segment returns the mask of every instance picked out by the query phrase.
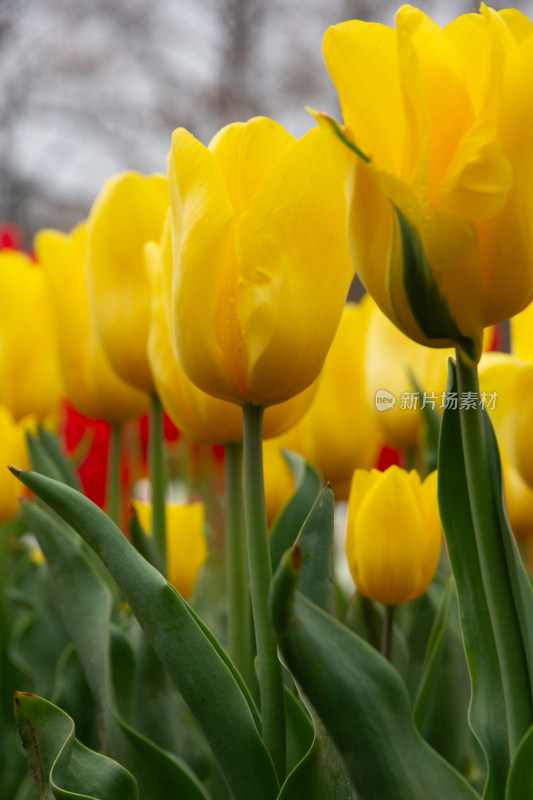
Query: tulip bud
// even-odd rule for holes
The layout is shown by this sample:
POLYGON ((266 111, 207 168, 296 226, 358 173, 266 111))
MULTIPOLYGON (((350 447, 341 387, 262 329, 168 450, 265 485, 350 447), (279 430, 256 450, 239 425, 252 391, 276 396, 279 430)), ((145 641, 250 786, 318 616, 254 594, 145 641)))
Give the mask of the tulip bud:
POLYGON ((408 472, 392 465, 386 472, 357 470, 352 481, 348 510, 346 549, 348 564, 358 590, 367 597, 387 605, 395 605, 414 599, 427 590, 434 576, 439 560, 442 537, 437 498, 437 472, 432 472, 422 483, 417 471, 408 472))

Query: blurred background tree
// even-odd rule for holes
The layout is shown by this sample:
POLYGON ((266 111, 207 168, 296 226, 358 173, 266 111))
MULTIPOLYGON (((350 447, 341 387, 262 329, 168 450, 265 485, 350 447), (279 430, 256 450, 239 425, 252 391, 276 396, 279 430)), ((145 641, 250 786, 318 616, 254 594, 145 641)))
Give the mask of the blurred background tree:
MULTIPOLYGON (((308 105, 338 115, 337 97, 322 61, 321 41, 326 27, 345 19, 359 18, 393 24, 398 0, 172 0, 0 0, 0 221, 17 223, 27 247, 36 229, 47 226, 68 229, 84 217, 105 178, 119 170, 164 171, 171 131, 182 124, 205 142, 225 123, 263 113, 276 119, 298 137, 313 123, 304 108, 308 105)), ((477 4, 466 0, 422 0, 417 5, 443 25, 458 14, 477 9, 477 4)), ((513 4, 531 15, 533 0, 513 4)))

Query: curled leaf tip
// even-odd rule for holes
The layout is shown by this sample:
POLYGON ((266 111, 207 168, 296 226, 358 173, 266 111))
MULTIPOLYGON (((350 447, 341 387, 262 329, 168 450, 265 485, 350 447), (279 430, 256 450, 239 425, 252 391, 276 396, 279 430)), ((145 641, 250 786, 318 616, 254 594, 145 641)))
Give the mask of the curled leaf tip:
POLYGON ((10 465, 8 465, 8 468, 11 473, 16 477, 19 477, 20 474, 22 474, 23 470, 20 469, 10 465))

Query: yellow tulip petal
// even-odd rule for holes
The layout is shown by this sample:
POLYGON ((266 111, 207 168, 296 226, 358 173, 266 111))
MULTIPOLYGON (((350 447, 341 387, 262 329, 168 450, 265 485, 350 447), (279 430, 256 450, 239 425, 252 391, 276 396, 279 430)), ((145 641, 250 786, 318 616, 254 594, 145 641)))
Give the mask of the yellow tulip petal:
POLYGON ((436 470, 424 479, 420 487, 420 497, 422 513, 424 538, 421 555, 421 574, 419 587, 420 593, 428 587, 436 572, 440 557, 442 546, 442 529, 439 512, 437 493, 438 476, 436 470))
POLYGON ((383 25, 353 21, 339 24, 327 30, 324 39, 324 56, 329 73, 339 93, 344 120, 351 129, 357 146, 377 163, 397 174, 401 171, 404 134, 403 104, 397 67, 395 41, 395 32, 383 25))
POLYGON ((36 422, 34 418, 27 417, 16 423, 9 409, 0 405, 0 441, 1 445, 0 484, 0 523, 10 519, 19 511, 19 497, 24 493, 24 488, 18 479, 6 468, 8 464, 24 470, 30 468, 30 461, 26 441, 26 430, 34 428, 36 422))
POLYGON ((209 149, 214 155, 222 176, 236 219, 246 210, 254 194, 260 189, 268 174, 286 150, 296 141, 279 123, 264 117, 255 117, 245 123, 233 123, 221 129, 210 142, 209 149))
POLYGON ((146 351, 149 323, 149 299, 148 280, 144 265, 143 248, 146 241, 159 240, 168 205, 168 190, 165 178, 159 175, 145 176, 132 172, 119 174, 107 181, 91 210, 88 223, 87 277, 90 300, 90 308, 102 346, 113 368, 123 380, 141 390, 152 392, 154 388, 146 351))
MULTIPOLYGON (((207 559, 208 551, 205 536, 205 507, 203 503, 177 504, 165 503, 165 509, 166 513, 167 569, 168 580, 186 599, 190 597, 194 588, 200 568, 207 559)), ((148 535, 152 536, 152 505, 148 502, 133 500, 132 503, 141 526, 148 535)))
POLYGON ((419 560, 418 553, 422 536, 420 510, 404 473, 397 468, 391 467, 369 489, 360 506, 355 520, 356 530, 355 548, 359 579, 358 587, 364 594, 385 604, 398 604, 410 599, 414 587, 419 585, 419 560))
POLYGON ((173 312, 179 323, 175 329, 178 352, 185 371, 197 386, 226 400, 240 403, 247 394, 245 354, 235 308, 236 303, 237 265, 233 238, 234 220, 233 209, 214 155, 183 128, 173 133, 168 176, 171 199, 174 255, 173 312))
POLYGON ((33 413, 42 418, 56 411, 63 389, 59 367, 51 306, 43 270, 26 255, 16 251, 7 249, 0 251, 0 404, 7 406, 17 420, 33 413))
POLYGON ((267 405, 279 402, 301 391, 317 377, 334 335, 353 274, 353 268, 349 255, 345 226, 346 208, 343 167, 335 152, 325 146, 330 135, 321 128, 315 128, 294 144, 271 172, 260 191, 253 198, 248 209, 237 225, 237 249, 240 266, 237 306, 248 355, 248 396, 250 401, 267 405))
POLYGON ((166 504, 167 524, 167 567, 168 579, 186 600, 190 597, 195 586, 200 568, 207 560, 208 552, 204 531, 205 525, 205 506, 201 503, 192 503, 185 505, 166 504))
POLYGON ((277 515, 284 507, 294 492, 295 486, 293 474, 281 451, 282 444, 279 439, 271 439, 263 442, 263 455, 266 509, 268 522, 270 526, 277 515))
POLYGON ((85 268, 87 238, 86 225, 78 225, 69 235, 52 230, 41 231, 37 236, 35 242, 36 251, 47 278, 54 310, 54 319, 61 370, 68 398, 79 411, 87 416, 120 422, 138 416, 148 409, 148 396, 122 381, 112 369, 98 342, 90 320, 85 268))
POLYGON ((348 563, 356 585, 359 583, 359 576, 356 539, 356 522, 360 507, 366 494, 375 483, 380 480, 381 473, 375 469, 370 470, 356 469, 352 478, 349 496, 346 536, 346 550, 348 563))

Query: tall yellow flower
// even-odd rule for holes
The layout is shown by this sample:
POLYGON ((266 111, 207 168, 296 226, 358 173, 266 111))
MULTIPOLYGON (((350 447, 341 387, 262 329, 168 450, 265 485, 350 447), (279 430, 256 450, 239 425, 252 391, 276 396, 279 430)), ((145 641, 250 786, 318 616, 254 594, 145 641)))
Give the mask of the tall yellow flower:
POLYGON ((352 148, 350 230, 352 253, 363 282, 387 316, 410 337, 422 343, 439 347, 458 346, 470 365, 480 358, 483 327, 502 321, 521 310, 533 296, 533 238, 531 234, 533 167, 533 84, 530 79, 533 68, 533 25, 515 9, 497 12, 482 4, 480 13, 463 15, 442 29, 419 10, 404 5, 396 16, 396 30, 381 25, 352 21, 329 28, 323 41, 326 63, 340 96, 345 128, 325 123, 331 134, 352 148))
MULTIPOLYGON (((166 503, 166 550, 168 579, 184 598, 189 598, 194 588, 200 568, 207 559, 208 551, 205 536, 205 507, 201 502, 186 504, 166 503)), ((142 527, 150 536, 152 532, 152 509, 150 503, 134 501, 133 505, 137 514, 142 527)))
POLYGON ((10 519, 16 514, 19 508, 19 498, 22 492, 20 483, 8 469, 8 465, 13 465, 21 469, 30 469, 30 461, 26 441, 26 430, 33 432, 36 425, 35 417, 30 416, 16 422, 10 410, 4 406, 0 405, 0 523, 10 519))
POLYGON ((369 402, 373 406, 376 419, 383 437, 390 446, 401 448, 417 448, 420 436, 424 423, 423 405, 440 413, 444 405, 443 395, 446 391, 448 370, 448 358, 453 352, 429 348, 416 343, 396 328, 369 297, 369 318, 364 357, 366 381, 369 402), (390 402, 379 403, 379 398, 383 394, 390 402))
POLYGON ((165 177, 160 175, 144 176, 134 172, 124 172, 108 180, 93 205, 88 220, 87 278, 91 312, 102 347, 114 371, 125 381, 140 390, 153 393, 154 387, 148 361, 147 348, 150 314, 150 298, 149 283, 144 261, 144 246, 147 241, 160 239, 163 224, 168 207, 168 191, 165 177))
MULTIPOLYGON (((151 319, 148 343, 148 354, 156 390, 165 408, 178 428, 192 441, 213 444, 224 444, 243 441, 242 410, 236 405, 212 396, 199 389, 186 375, 177 357, 174 339, 172 335, 172 250, 170 220, 168 215, 160 245, 150 241, 146 246, 145 253, 151 286, 151 319)), ((309 405, 317 387, 313 384, 297 396, 287 401, 268 408, 265 412, 263 434, 265 438, 276 436, 293 425, 309 405)))
POLYGON ((11 250, 1 250, 0 255, 0 404, 7 406, 17 421, 32 413, 41 418, 56 413, 63 388, 61 380, 55 341, 52 310, 43 270, 25 254, 11 250))
POLYGON ((432 472, 422 483, 416 471, 407 472, 393 465, 386 472, 357 470, 354 475, 350 491, 347 526, 346 551, 349 567, 358 590, 367 597, 387 605, 396 605, 416 598, 428 588, 434 576, 439 560, 442 538, 437 499, 437 472, 432 472))
POLYGON ((37 236, 35 242, 36 252, 47 277, 54 314, 54 319, 61 371, 68 398, 79 411, 87 416, 115 421, 121 421, 138 416, 147 410, 148 396, 123 381, 112 369, 97 339, 95 331, 90 319, 85 266, 87 239, 86 224, 78 225, 69 235, 53 230, 42 230, 37 236))
POLYGON ((327 135, 318 127, 297 141, 273 120, 260 117, 224 127, 206 148, 184 129, 174 131, 168 173, 172 214, 174 258, 173 293, 174 327, 179 358, 190 379, 205 392, 240 405, 250 403, 260 406, 274 405, 301 392, 317 377, 336 330, 353 273, 346 241, 345 155, 324 147, 327 135))
POLYGON ((368 332, 368 326, 374 305, 369 297, 365 297, 360 304, 349 303, 344 307, 340 323, 320 376, 317 391, 309 409, 295 427, 281 438, 281 446, 298 452, 319 469, 326 480, 330 482, 337 498, 347 498, 353 473, 356 468, 369 468, 375 463, 381 442, 381 438, 375 413, 367 398, 365 371, 365 344, 368 332))

